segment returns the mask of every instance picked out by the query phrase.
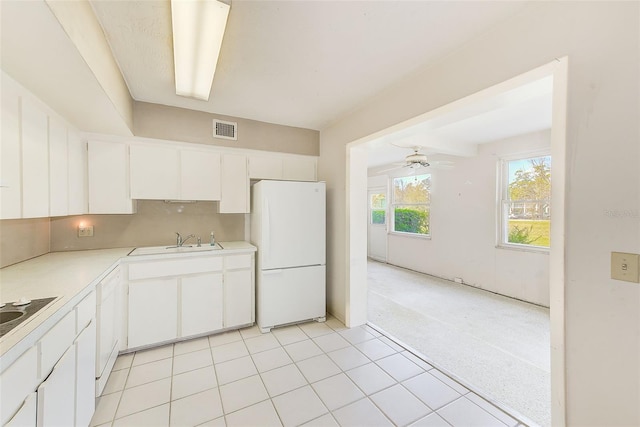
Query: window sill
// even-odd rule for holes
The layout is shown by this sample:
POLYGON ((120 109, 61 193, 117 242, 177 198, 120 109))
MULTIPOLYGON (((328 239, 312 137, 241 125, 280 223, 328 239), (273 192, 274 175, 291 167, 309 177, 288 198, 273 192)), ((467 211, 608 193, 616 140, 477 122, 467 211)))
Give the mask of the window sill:
POLYGON ((524 252, 535 253, 546 255, 550 254, 550 248, 538 247, 528 247, 523 245, 500 244, 496 245, 496 249, 502 249, 516 251, 524 252))
POLYGON ((431 240, 431 235, 426 235, 410 233, 409 233, 391 231, 387 233, 390 235, 404 237, 412 238, 414 239, 431 240))

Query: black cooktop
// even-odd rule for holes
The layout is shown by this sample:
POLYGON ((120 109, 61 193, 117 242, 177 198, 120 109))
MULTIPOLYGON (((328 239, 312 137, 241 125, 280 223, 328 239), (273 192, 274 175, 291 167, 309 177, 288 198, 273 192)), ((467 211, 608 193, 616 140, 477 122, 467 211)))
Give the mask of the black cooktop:
POLYGON ((51 302, 57 298, 55 297, 49 297, 51 298, 34 299, 28 304, 18 306, 14 306, 13 302, 9 302, 2 308, 0 308, 0 337, 2 337, 17 326, 28 319, 51 302))

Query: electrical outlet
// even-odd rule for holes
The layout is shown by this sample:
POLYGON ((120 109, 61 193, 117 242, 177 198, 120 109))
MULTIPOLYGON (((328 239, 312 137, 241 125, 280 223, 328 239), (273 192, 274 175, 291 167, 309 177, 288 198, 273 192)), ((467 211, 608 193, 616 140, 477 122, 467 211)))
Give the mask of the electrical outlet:
POLYGON ((93 226, 79 226, 78 229, 78 237, 92 237, 94 233, 94 231, 93 226))
POLYGON ((611 252, 611 278, 614 279, 636 283, 640 283, 639 269, 640 259, 640 255, 629 253, 611 252))

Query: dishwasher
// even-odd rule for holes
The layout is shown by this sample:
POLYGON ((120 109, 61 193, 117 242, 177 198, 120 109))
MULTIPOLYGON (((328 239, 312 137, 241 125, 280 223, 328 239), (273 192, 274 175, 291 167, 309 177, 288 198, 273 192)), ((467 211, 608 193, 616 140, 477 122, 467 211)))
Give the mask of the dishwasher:
POLYGON ((117 299, 120 293, 121 277, 120 268, 116 268, 103 279, 97 286, 97 341, 96 364, 96 397, 101 395, 117 357, 119 349, 120 323, 120 317, 117 312, 117 299))

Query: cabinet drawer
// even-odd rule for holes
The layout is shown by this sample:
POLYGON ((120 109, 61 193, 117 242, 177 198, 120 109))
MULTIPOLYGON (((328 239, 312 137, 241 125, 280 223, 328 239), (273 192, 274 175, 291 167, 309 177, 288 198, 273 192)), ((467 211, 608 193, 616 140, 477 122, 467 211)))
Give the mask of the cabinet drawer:
POLYGON ((237 269, 252 268, 252 254, 244 254, 242 255, 234 255, 225 257, 225 270, 237 269))
POLYGON ((129 265, 129 280, 135 280, 160 277, 176 276, 222 270, 222 257, 209 257, 205 258, 199 258, 177 259, 162 261, 156 261, 141 263, 133 263, 129 265))
POLYGON ((83 299, 76 307, 77 316, 76 329, 78 331, 82 331, 91 321, 95 317, 96 309, 96 295, 95 291, 93 291, 83 299))
POLYGON ((54 366, 67 349, 72 345, 76 335, 75 312, 71 311, 50 330, 45 335, 39 342, 41 358, 41 362, 40 379, 45 378, 51 371, 54 366))

